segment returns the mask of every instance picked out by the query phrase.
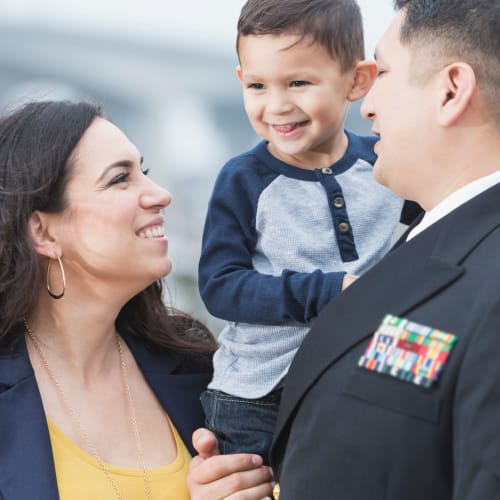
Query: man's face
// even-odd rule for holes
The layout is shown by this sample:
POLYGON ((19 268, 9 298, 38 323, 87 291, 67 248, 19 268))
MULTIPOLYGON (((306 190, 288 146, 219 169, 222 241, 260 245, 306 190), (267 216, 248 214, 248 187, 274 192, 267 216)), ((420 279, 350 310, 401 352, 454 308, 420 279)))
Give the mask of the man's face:
POLYGON ((361 112, 364 117, 373 121, 372 131, 381 138, 374 146, 378 157, 374 167, 374 175, 377 181, 386 186, 401 197, 419 202, 425 207, 423 200, 432 189, 435 164, 429 160, 432 156, 432 101, 433 93, 430 78, 423 82, 415 77, 412 65, 412 54, 410 48, 401 44, 399 37, 399 33, 404 14, 399 12, 381 39, 376 49, 377 79, 362 104, 361 112))

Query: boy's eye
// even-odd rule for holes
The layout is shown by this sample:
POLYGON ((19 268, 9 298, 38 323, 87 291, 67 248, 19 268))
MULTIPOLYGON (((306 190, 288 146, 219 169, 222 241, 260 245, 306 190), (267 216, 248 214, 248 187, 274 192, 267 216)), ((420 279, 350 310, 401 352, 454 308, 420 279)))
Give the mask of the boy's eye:
POLYGON ((261 83, 253 83, 248 85, 248 88, 258 90, 262 90, 264 87, 265 86, 261 83))
POLYGON ((306 81, 302 81, 298 80, 299 81, 293 81, 290 83, 290 87, 301 87, 305 86, 309 84, 310 83, 306 81))

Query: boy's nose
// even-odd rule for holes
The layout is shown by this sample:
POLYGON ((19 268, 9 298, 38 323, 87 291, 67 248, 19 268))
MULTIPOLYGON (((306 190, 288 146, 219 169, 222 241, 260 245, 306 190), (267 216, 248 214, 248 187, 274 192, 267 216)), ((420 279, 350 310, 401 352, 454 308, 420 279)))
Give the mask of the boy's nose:
POLYGON ((290 110, 292 107, 290 100, 287 97, 285 92, 276 90, 269 92, 266 107, 268 112, 275 114, 281 114, 290 110))

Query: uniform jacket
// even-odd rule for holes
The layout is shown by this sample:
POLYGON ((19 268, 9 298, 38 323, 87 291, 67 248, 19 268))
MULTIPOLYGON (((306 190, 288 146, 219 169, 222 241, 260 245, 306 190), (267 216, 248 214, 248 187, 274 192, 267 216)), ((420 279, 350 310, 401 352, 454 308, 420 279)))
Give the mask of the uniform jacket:
MULTIPOLYGON (((12 333, 19 338, 12 348, 0 349, 0 500, 58 500, 58 493, 49 435, 41 398, 27 352, 24 336, 21 329, 12 333)), ((124 336, 146 380, 179 432, 185 444, 192 453, 191 434, 198 427, 202 426, 204 421, 202 410, 199 401, 199 395, 209 381, 211 374, 192 370, 180 357, 166 351, 161 351, 129 336, 124 336)))
POLYGON ((281 487, 281 500, 312 498, 330 500, 500 500, 500 184, 466 203, 408 242, 396 247, 379 263, 329 304, 319 316, 298 352, 290 370, 283 395, 271 460, 281 487), (457 341, 436 383, 426 388, 357 366, 375 330, 387 313, 455 334, 457 341))

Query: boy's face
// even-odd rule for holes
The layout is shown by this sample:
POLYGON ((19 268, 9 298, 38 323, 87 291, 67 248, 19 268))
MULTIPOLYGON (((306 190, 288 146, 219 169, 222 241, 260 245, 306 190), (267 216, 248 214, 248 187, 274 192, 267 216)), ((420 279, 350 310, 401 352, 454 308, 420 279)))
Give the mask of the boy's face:
POLYGON ((269 142, 269 150, 281 160, 303 168, 317 168, 329 165, 343 154, 346 143, 343 127, 354 79, 355 69, 342 72, 338 63, 331 58, 326 49, 318 44, 310 44, 307 39, 297 44, 298 36, 290 34, 278 35, 250 35, 241 37, 239 43, 239 57, 241 66, 237 67, 237 74, 242 84, 245 107, 251 124, 257 133, 269 142))
POLYGON ((433 157, 434 144, 439 140, 433 120, 433 112, 436 108, 435 88, 432 77, 423 81, 416 76, 421 68, 413 68, 415 59, 410 48, 401 44, 399 34, 404 14, 399 12, 378 44, 376 52, 377 66, 377 79, 365 98, 360 111, 364 117, 373 121, 373 132, 380 136, 380 140, 374 145, 378 158, 374 166, 374 177, 381 183, 403 198, 419 201, 425 207, 424 199, 430 201, 435 197, 433 190, 439 186, 438 173, 435 168, 437 159, 433 157))

